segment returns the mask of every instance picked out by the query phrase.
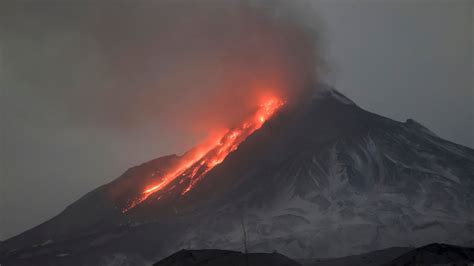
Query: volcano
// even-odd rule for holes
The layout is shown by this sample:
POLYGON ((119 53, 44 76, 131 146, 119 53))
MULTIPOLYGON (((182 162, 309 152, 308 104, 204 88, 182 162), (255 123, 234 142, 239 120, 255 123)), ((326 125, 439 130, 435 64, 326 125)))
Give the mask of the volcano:
POLYGON ((419 246, 434 242, 464 245, 472 244, 474 232, 474 150, 444 140, 414 120, 399 122, 368 112, 331 87, 319 84, 302 102, 291 106, 280 99, 273 98, 263 102, 247 120, 225 132, 215 140, 191 150, 182 156, 172 155, 159 158, 130 169, 117 179, 90 192, 50 220, 2 243, 0 261, 1 265, 136 265, 151 264, 181 249, 208 249, 247 250, 251 252, 278 252, 292 258, 338 257, 396 246, 419 246))

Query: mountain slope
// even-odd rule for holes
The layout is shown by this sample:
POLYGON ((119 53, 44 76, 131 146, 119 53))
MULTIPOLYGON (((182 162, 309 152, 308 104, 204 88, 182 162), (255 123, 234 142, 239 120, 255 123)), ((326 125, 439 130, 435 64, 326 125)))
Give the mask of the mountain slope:
POLYGON ((337 257, 395 246, 418 246, 433 242, 463 244, 473 239, 474 231, 474 150, 443 140, 413 120, 401 123, 367 112, 333 89, 320 85, 312 96, 295 106, 282 110, 249 137, 220 164, 214 168, 188 193, 183 196, 181 192, 186 184, 171 183, 168 190, 152 195, 139 205, 123 214, 122 210, 132 196, 139 194, 154 172, 167 170, 181 157, 174 155, 160 158, 131 169, 118 179, 89 193, 51 220, 3 243, 1 249, 0 263, 11 262, 14 266, 38 261, 53 265, 63 261, 78 265, 102 263, 116 257, 133 258, 137 265, 146 261, 155 261, 180 249, 195 249, 212 248, 241 250, 243 230, 247 233, 247 244, 250 252, 279 252, 292 258, 337 257))

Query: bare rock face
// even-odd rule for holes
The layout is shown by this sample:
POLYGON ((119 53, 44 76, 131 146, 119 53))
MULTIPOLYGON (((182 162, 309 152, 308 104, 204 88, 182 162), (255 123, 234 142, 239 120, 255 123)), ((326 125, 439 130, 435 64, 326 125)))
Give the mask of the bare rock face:
POLYGON ((415 121, 397 122, 363 110, 334 89, 320 85, 312 96, 295 105, 282 110, 249 137, 219 165, 214 168, 187 194, 181 195, 182 188, 177 184, 159 197, 152 195, 140 205, 125 213, 121 211, 126 201, 141 191, 153 172, 164 171, 180 156, 162 157, 131 169, 118 179, 87 194, 51 220, 1 244, 0 263, 18 265, 39 262, 49 265, 86 265, 102 263, 119 258, 132 258, 128 265, 141 265, 145 262, 153 262, 181 249, 219 249, 242 250, 243 231, 245 229, 249 252, 277 252, 293 258, 338 257, 396 246, 420 246, 435 242, 463 245, 473 240, 474 232, 474 150, 443 140, 415 121))

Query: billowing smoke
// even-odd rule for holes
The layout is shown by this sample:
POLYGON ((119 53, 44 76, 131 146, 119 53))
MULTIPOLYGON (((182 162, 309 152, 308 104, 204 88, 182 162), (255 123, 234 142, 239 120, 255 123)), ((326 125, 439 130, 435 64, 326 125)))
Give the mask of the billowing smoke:
POLYGON ((115 112, 119 111, 120 123, 154 122, 172 126, 180 130, 189 130, 204 132, 214 128, 230 126, 253 110, 262 96, 275 95, 290 100, 312 85, 316 79, 317 59, 317 36, 315 31, 296 16, 292 15, 293 6, 272 2, 212 1, 148 1, 140 5, 123 5, 99 9, 103 12, 93 12, 88 19, 98 47, 112 74, 112 83, 107 90, 99 90, 98 93, 108 93, 115 102, 107 102, 115 112))
POLYGON ((195 130, 202 132, 215 127, 226 127, 250 113, 262 96, 272 94, 289 100, 313 84, 316 78, 318 42, 317 21, 313 18, 310 23, 293 1, 240 1, 236 0, 172 1, 119 1, 113 4, 108 1, 85 2, 72 5, 59 3, 18 5, 10 16, 5 16, 6 39, 21 42, 11 44, 12 48, 23 51, 12 58, 4 57, 13 78, 29 83, 24 86, 39 88, 32 93, 43 99, 48 108, 64 108, 69 121, 84 122, 93 127, 127 128, 154 123, 184 131, 195 130), (35 49, 22 49, 21 44, 37 44, 35 49))

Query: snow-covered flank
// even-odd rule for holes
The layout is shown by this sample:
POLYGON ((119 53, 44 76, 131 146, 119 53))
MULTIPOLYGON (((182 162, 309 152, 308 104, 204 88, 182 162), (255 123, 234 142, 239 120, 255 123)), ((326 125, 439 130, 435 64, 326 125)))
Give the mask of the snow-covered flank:
POLYGON ((157 261, 181 249, 200 249, 209 248, 243 250, 245 242, 250 252, 277 252, 296 258, 335 257, 381 249, 394 246, 416 246, 436 242, 472 245, 474 233, 474 151, 441 139, 422 126, 414 122, 401 123, 364 111, 332 88, 326 86, 316 91, 311 103, 294 110, 284 112, 270 120, 247 139, 190 191, 184 195, 171 189, 158 200, 155 194, 125 215, 115 208, 137 192, 153 173, 162 171, 178 160, 177 156, 162 157, 131 169, 115 181, 91 192, 70 206, 61 214, 42 225, 2 244, 1 249, 14 252, 0 252, 0 263, 6 260, 28 262, 42 260, 46 266, 60 261, 70 265, 124 264, 137 265, 145 261, 157 261), (48 239, 55 240, 49 245, 31 247, 33 243, 45 243, 48 239), (68 256, 56 257, 66 251, 68 256))

